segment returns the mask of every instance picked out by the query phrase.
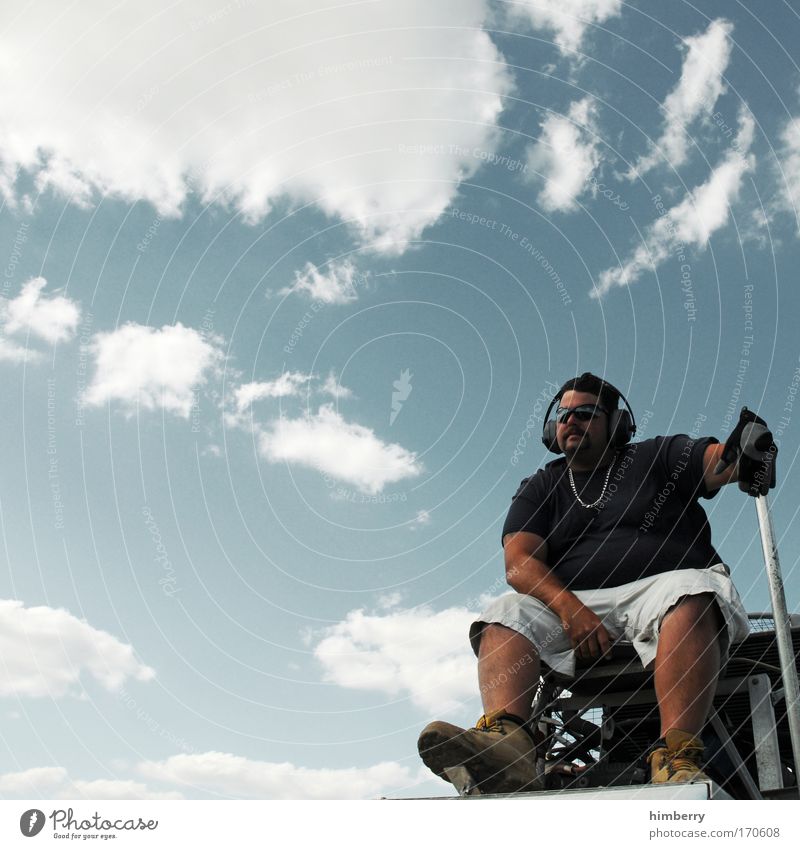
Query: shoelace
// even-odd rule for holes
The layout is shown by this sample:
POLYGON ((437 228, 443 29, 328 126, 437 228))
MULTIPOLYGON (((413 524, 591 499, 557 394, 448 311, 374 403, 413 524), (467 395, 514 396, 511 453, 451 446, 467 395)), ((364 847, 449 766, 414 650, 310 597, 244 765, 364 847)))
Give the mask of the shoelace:
POLYGON ((489 722, 485 714, 479 720, 476 726, 477 730, 488 731, 493 730, 504 735, 506 733, 499 721, 500 717, 495 717, 489 722))
POLYGON ((683 769, 693 770, 702 770, 701 760, 702 760, 703 749, 698 747, 690 746, 683 746, 677 751, 673 752, 663 749, 658 749, 650 753, 647 760, 649 764, 658 752, 667 751, 663 762, 660 766, 665 769, 671 774, 683 769))

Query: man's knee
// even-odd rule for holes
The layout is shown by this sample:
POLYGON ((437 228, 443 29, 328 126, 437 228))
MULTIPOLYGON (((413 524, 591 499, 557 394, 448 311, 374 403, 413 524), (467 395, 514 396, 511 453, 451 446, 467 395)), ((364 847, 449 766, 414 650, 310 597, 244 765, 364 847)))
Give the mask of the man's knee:
POLYGON ((724 628, 725 622, 714 592, 709 592, 684 595, 678 599, 667 611, 663 618, 665 620, 673 614, 677 614, 687 620, 686 624, 690 628, 696 625, 702 626, 710 624, 717 633, 724 628))
POLYGON ((509 626, 494 622, 481 623, 481 627, 474 629, 470 635, 471 642, 476 654, 480 657, 513 649, 514 653, 527 654, 534 660, 538 659, 538 654, 531 640, 524 634, 509 626))
POLYGON ((543 603, 528 595, 512 592, 495 599, 472 625, 470 631, 470 641, 476 655, 478 656, 482 633, 489 627, 498 627, 496 642, 501 645, 516 635, 530 646, 530 651, 535 651, 534 646, 550 645, 554 638, 552 633, 561 627, 557 616, 543 603))

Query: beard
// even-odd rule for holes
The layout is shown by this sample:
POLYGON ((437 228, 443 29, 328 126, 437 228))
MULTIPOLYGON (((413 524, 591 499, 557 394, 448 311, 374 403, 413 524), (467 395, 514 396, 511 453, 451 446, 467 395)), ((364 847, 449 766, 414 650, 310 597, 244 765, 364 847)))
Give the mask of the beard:
POLYGON ((575 454, 592 449, 591 437, 584 433, 579 433, 575 432, 568 435, 564 440, 563 451, 567 459, 571 459, 575 454))

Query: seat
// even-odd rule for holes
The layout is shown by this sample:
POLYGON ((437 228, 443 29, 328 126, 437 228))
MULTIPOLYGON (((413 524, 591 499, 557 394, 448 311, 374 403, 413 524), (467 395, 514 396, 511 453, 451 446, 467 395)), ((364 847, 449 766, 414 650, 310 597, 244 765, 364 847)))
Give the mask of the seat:
MULTIPOLYGON (((541 681, 534 700, 532 722, 544 740, 540 749, 546 760, 547 785, 552 789, 580 788, 642 783, 647 779, 644 760, 649 747, 661 734, 652 674, 643 668, 631 644, 616 643, 610 659, 577 663, 575 677, 560 675, 543 664, 541 681)), ((781 797, 797 780, 791 769, 792 753, 785 703, 781 699, 780 664, 771 616, 751 613, 751 633, 745 640, 732 646, 728 660, 720 676, 711 714, 702 734, 708 760, 706 771, 733 798, 781 797)), ((794 621, 792 631, 796 655, 800 655, 800 621, 794 621)))

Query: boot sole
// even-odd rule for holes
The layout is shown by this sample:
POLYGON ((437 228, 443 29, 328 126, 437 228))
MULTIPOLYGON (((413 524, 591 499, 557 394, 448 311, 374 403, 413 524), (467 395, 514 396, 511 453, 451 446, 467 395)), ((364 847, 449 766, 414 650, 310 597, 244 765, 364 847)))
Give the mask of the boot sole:
POLYGON ((520 764, 511 764, 492 757, 490 749, 478 754, 458 736, 447 736, 431 730, 420 735, 418 746, 420 757, 429 769, 444 780, 448 781, 445 768, 463 766, 468 769, 482 793, 510 793, 542 789, 541 781, 538 776, 531 776, 529 768, 520 760, 520 764))

